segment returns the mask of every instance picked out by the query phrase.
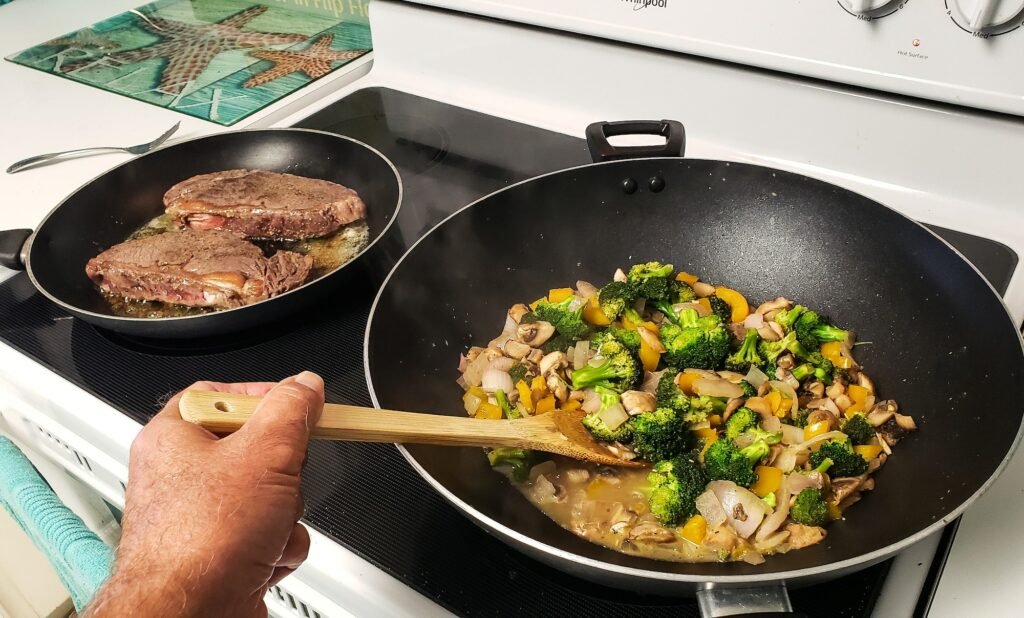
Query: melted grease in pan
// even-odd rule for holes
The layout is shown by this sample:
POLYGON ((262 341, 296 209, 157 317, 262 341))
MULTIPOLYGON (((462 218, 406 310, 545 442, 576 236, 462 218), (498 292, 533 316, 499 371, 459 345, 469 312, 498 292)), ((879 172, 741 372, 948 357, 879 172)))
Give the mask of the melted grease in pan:
MULTIPOLYGON (((369 243, 369 231, 365 218, 344 226, 334 233, 325 237, 298 241, 290 240, 251 239, 253 243, 261 248, 265 255, 270 256, 280 250, 294 251, 313 257, 313 269, 306 284, 331 272, 353 259, 369 243)), ((119 296, 101 292, 115 315, 134 318, 166 318, 199 315, 212 312, 219 309, 190 307, 168 303, 130 300, 119 296)), ((168 215, 164 214, 155 218, 129 236, 130 240, 176 231, 177 227, 168 215)))

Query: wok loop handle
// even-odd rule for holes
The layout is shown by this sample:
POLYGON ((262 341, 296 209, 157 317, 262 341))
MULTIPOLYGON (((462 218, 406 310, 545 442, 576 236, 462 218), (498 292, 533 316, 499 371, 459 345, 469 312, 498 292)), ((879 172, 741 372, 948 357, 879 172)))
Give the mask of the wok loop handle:
POLYGON ((25 250, 27 241, 33 231, 29 229, 15 229, 11 230, 0 231, 0 266, 15 270, 25 270, 25 250))
POLYGON ((686 139, 684 126, 677 120, 661 120, 659 121, 621 121, 611 122, 603 121, 590 124, 586 129, 585 133, 589 151, 594 162, 639 158, 662 157, 684 157, 686 139), (628 146, 613 146, 607 138, 621 135, 659 135, 665 138, 665 143, 658 145, 628 146))

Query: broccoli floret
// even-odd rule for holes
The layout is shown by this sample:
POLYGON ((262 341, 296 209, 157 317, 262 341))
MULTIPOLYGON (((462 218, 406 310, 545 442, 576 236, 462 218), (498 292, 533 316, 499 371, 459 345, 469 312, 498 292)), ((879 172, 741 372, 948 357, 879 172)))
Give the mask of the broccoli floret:
POLYGON ((748 398, 756 396, 757 392, 757 388, 756 390, 751 383, 746 380, 741 380, 738 384, 743 390, 743 396, 748 398))
POLYGON ((866 444, 875 436, 875 430, 872 425, 868 422, 864 414, 857 413, 852 415, 841 427, 841 431, 849 436, 851 444, 856 445, 866 444))
POLYGON ((818 367, 810 363, 805 363, 800 365, 792 370, 792 374, 794 378, 801 382, 809 378, 821 381, 826 384, 830 384, 833 380, 833 364, 827 359, 822 358, 821 363, 818 367))
POLYGON ((777 499, 776 495, 773 491, 760 499, 767 504, 770 508, 775 509, 777 505, 777 499))
POLYGON ((501 389, 496 389, 495 396, 498 404, 502 411, 505 418, 512 420, 512 419, 516 419, 521 417, 519 410, 511 405, 505 392, 501 389))
POLYGON ((774 321, 783 327, 784 331, 788 332, 792 330, 798 317, 807 309, 801 305, 797 305, 787 311, 779 311, 775 316, 774 321))
POLYGON ((627 280, 631 283, 637 283, 644 280, 652 278, 666 278, 670 277, 673 271, 673 265, 654 261, 633 265, 630 269, 627 275, 627 280))
POLYGON ((800 344, 808 350, 817 350, 821 343, 835 341, 846 341, 849 336, 849 332, 830 324, 816 312, 808 310, 801 314, 796 321, 794 329, 800 344))
POLYGON ((678 369, 690 368, 713 369, 720 366, 728 353, 729 349, 730 334, 716 315, 700 317, 694 309, 685 309, 679 313, 679 324, 664 324, 660 331, 661 340, 666 349, 665 359, 667 363, 678 369))
POLYGON ((682 303, 691 302, 697 298, 696 294, 692 287, 685 283, 680 281, 676 281, 675 288, 676 296, 673 302, 682 303))
POLYGON ((690 399, 677 385, 675 380, 678 373, 671 371, 665 371, 660 378, 656 391, 656 400, 658 408, 670 408, 681 414, 687 413, 690 409, 690 399))
POLYGON ((734 353, 728 356, 725 361, 725 369, 738 372, 747 372, 752 365, 760 367, 765 362, 757 352, 759 337, 756 329, 748 328, 743 342, 738 350, 734 353))
POLYGON ((572 340, 561 334, 557 334, 541 346, 541 349, 545 355, 550 353, 559 351, 564 352, 573 344, 572 340))
POLYGON ((608 333, 632 352, 638 353, 640 346, 640 336, 639 331, 613 327, 605 331, 608 333))
POLYGON ((670 408, 659 408, 653 411, 642 413, 632 418, 632 445, 635 452, 643 459, 654 462, 669 459, 682 453, 688 446, 690 435, 687 425, 681 421, 676 412, 670 408))
POLYGON ((694 500, 704 492, 709 480, 705 472, 695 460, 685 457, 678 457, 674 459, 657 463, 648 477, 651 488, 649 503, 651 511, 665 526, 678 525, 698 512, 694 500))
POLYGON ((667 278, 656 278, 652 277, 638 281, 634 284, 636 288, 638 296, 644 297, 653 302, 665 303, 669 305, 676 302, 678 285, 674 280, 667 278))
POLYGON ((595 359, 604 358, 597 366, 588 365, 572 372, 571 377, 573 389, 577 390, 598 385, 608 387, 620 392, 628 390, 639 384, 643 376, 643 369, 636 357, 626 346, 613 337, 605 337, 597 351, 595 359))
POLYGON ((682 417, 684 421, 691 424, 702 423, 708 421, 710 416, 716 414, 720 414, 725 411, 726 403, 724 399, 707 396, 691 397, 689 401, 690 406, 688 411, 684 413, 682 417))
POLYGON ((726 437, 729 439, 734 439, 740 435, 757 426, 759 419, 759 415, 751 409, 745 407, 741 407, 732 413, 725 425, 726 429, 726 437))
POLYGON ((790 511, 790 516, 794 522, 810 526, 823 526, 829 519, 827 504, 821 492, 813 488, 805 488, 798 495, 790 511))
POLYGON ((620 395, 613 390, 599 386, 595 388, 601 398, 601 408, 585 416, 581 421, 584 427, 592 434, 595 439, 603 441, 613 441, 628 442, 632 437, 632 419, 628 420, 615 429, 609 428, 600 417, 600 413, 606 408, 620 403, 620 395))
POLYGON ((758 344, 758 352, 762 358, 766 366, 774 366, 779 356, 788 351, 797 343, 796 334, 791 332, 786 335, 778 341, 773 341, 761 340, 758 344))
POLYGON ((813 468, 817 467, 826 459, 831 459, 834 465, 829 469, 832 477, 854 477, 863 474, 867 471, 868 463, 862 456, 854 451, 848 441, 831 440, 824 443, 819 450, 812 453, 809 460, 813 468))
POLYGON ((629 307, 635 302, 637 295, 635 287, 625 282, 613 281, 603 287, 599 292, 598 299, 600 308, 608 319, 614 321, 629 307))
POLYGON ((560 302, 554 304, 544 299, 539 302, 534 312, 539 319, 551 323, 559 333, 571 343, 580 340, 587 334, 589 327, 582 317, 583 305, 573 311, 570 307, 575 297, 571 296, 560 302))
POLYGON ((806 409, 799 409, 795 417, 792 422, 793 425, 799 427, 806 427, 807 423, 807 419, 812 410, 806 409))
POLYGON ((753 444, 743 449, 737 448, 731 439, 719 439, 710 446, 704 456, 705 468, 709 477, 716 480, 728 480, 747 488, 758 479, 752 467, 767 453, 767 444, 763 453, 761 447, 753 448, 753 444))
POLYGON ((533 451, 520 448, 497 448, 488 452, 488 458, 491 466, 496 468, 504 467, 509 469, 514 479, 518 481, 525 481, 529 476, 529 472, 535 459, 533 451))
POLYGON ((732 311, 731 307, 721 298, 716 295, 712 295, 707 297, 712 313, 720 318, 724 324, 731 321, 732 311))
POLYGON ((522 362, 518 362, 513 365, 509 372, 513 384, 517 384, 520 380, 525 380, 530 369, 522 362))

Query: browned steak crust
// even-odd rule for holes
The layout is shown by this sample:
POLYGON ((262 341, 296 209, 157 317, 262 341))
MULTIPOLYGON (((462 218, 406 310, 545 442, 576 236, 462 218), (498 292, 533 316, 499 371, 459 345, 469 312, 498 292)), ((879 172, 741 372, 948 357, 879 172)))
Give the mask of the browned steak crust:
POLYGON ((203 231, 184 230, 180 233, 166 233, 124 242, 108 249, 89 261, 86 266, 86 274, 104 291, 135 300, 158 301, 188 306, 228 308, 241 306, 269 298, 299 286, 309 277, 313 263, 312 258, 294 252, 280 251, 267 259, 259 248, 230 232, 217 230, 203 231))
POLYGON ((168 213, 182 225, 197 229, 223 229, 251 238, 303 239, 328 235, 344 225, 365 217, 366 207, 355 191, 335 183, 283 173, 255 170, 228 170, 191 177, 175 185, 164 195, 164 203, 168 213))

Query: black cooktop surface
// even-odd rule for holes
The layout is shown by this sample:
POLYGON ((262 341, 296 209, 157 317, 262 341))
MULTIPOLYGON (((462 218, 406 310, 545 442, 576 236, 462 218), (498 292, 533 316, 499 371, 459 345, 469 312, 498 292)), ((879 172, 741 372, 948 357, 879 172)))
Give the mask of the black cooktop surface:
MULTIPOLYGON (((441 219, 463 205, 514 182, 546 172, 589 162, 584 140, 488 116, 392 90, 372 88, 356 92, 297 125, 345 134, 377 147, 398 166, 406 190, 403 208, 387 239, 369 253, 350 284, 318 308, 271 327, 218 339, 173 343, 137 340, 111 335, 65 315, 36 292, 23 273, 0 285, 0 338, 142 424, 147 422, 167 395, 201 379, 225 381, 277 380, 308 368, 325 376, 328 401, 371 406, 363 371, 362 350, 364 327, 378 285, 401 252, 441 219)), ((452 611, 460 615, 698 616, 694 600, 656 597, 606 589, 563 574, 511 550, 466 519, 437 495, 390 445, 313 442, 302 486, 308 503, 305 522, 452 611)), ((792 591, 793 606, 811 616, 868 616, 890 564, 884 563, 829 583, 792 591)), ((1018 260, 1011 250, 995 242, 946 230, 936 230, 973 261, 1002 293, 1018 260)))

